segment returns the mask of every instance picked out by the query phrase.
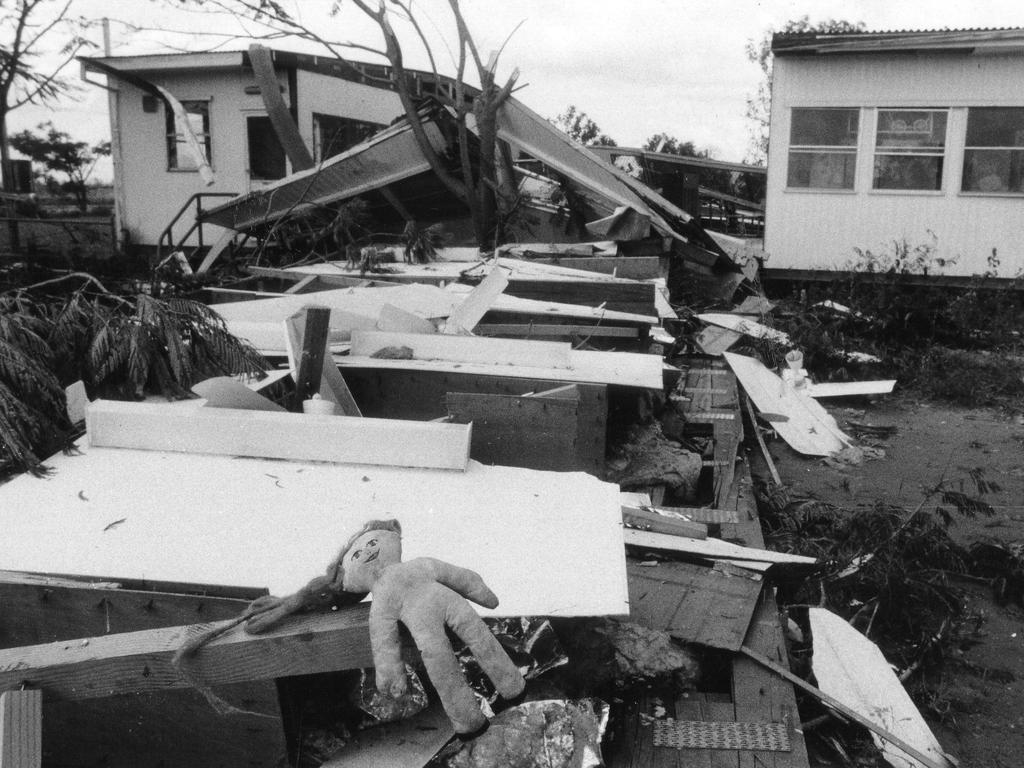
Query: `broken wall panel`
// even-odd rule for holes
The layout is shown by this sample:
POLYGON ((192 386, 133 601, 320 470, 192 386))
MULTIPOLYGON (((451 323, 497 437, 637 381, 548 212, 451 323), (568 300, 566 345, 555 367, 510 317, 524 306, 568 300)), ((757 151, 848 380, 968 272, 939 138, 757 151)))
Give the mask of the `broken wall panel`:
POLYGON ((266 587, 272 594, 287 595, 299 589, 336 558, 339 548, 369 519, 397 518, 403 527, 403 545, 406 557, 433 556, 477 571, 502 601, 497 610, 479 609, 493 615, 600 615, 628 613, 618 487, 581 473, 555 473, 469 463, 466 472, 347 465, 92 447, 79 442, 79 455, 55 455, 46 462, 55 470, 45 481, 23 474, 0 487, 0 563, 24 571, 155 579, 266 587), (560 542, 580 536, 585 531, 585 544, 567 550, 560 542))
POLYGON ((605 387, 600 385, 575 385, 568 388, 572 393, 554 397, 541 392, 526 396, 454 392, 446 396, 447 409, 454 422, 473 425, 470 457, 483 463, 560 471, 583 471, 603 478, 604 467, 606 419, 605 387), (579 394, 582 388, 591 389, 586 395, 579 394))
MULTIPOLYGON (((199 692, 188 690, 115 696, 87 702, 58 702, 44 696, 43 764, 85 768, 101 765, 162 765, 168 768, 205 768, 229 764, 273 768, 285 757, 284 729, 280 717, 276 685, 271 681, 254 681, 217 688, 224 698, 265 716, 239 715, 228 718, 211 717, 210 706, 199 692)), ((22 581, 13 574, 0 574, 0 649, 84 638, 233 618, 248 605, 248 600, 197 594, 182 594, 115 588, 42 577, 22 581)))
POLYGON ((644 315, 657 315, 655 304, 655 287, 653 283, 642 283, 590 281, 523 279, 511 278, 506 289, 508 295, 534 300, 593 306, 604 305, 607 309, 644 315))

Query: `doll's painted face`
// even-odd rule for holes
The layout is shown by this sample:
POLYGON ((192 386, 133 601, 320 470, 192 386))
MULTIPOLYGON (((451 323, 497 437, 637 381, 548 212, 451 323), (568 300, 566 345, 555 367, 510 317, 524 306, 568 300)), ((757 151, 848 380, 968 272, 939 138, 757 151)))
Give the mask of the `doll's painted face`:
POLYGON ((355 592, 369 592, 385 567, 401 562, 401 536, 392 530, 369 530, 357 537, 342 558, 341 563, 344 573, 342 586, 345 590, 355 592))

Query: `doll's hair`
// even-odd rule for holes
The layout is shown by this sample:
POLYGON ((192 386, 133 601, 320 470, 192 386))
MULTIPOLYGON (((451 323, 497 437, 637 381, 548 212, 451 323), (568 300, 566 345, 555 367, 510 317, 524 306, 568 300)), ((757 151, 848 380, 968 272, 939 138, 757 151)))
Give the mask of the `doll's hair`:
MULTIPOLYGON (((342 561, 346 554, 350 551, 356 540, 366 532, 376 530, 393 532, 401 536, 401 527, 398 519, 389 519, 385 520, 369 520, 354 534, 350 538, 340 551, 331 567, 332 576, 331 580, 339 586, 343 583, 344 573, 342 561)), ((366 593, 361 593, 358 601, 365 597, 366 593)))

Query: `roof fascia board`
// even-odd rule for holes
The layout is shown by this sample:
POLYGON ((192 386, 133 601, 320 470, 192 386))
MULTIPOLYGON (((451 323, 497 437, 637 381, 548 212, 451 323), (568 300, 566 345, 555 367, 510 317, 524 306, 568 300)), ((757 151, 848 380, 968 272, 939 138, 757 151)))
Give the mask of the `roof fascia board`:
POLYGON ((86 69, 94 69, 90 66, 93 62, 123 71, 137 72, 152 71, 180 71, 241 68, 243 64, 243 53, 238 51, 183 54, 164 54, 129 56, 91 57, 78 57, 86 69))

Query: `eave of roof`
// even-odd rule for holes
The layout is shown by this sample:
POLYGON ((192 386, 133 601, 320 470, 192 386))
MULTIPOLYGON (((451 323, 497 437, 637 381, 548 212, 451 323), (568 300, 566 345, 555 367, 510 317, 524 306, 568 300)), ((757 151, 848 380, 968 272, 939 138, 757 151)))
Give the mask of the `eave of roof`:
POLYGON ((870 31, 839 33, 776 33, 772 39, 772 52, 777 56, 852 53, 928 52, 993 53, 1024 52, 1024 28, 992 28, 990 29, 870 31))

